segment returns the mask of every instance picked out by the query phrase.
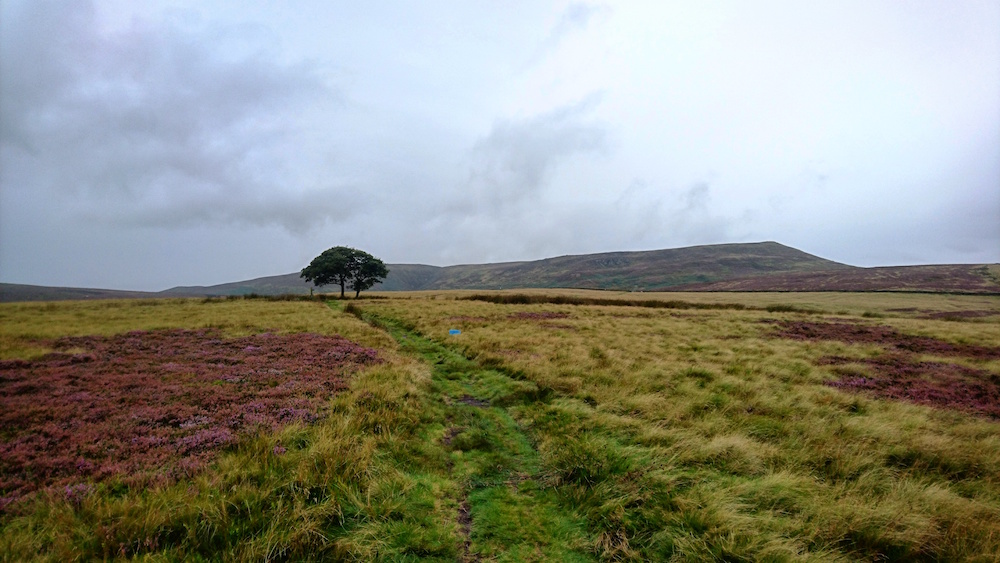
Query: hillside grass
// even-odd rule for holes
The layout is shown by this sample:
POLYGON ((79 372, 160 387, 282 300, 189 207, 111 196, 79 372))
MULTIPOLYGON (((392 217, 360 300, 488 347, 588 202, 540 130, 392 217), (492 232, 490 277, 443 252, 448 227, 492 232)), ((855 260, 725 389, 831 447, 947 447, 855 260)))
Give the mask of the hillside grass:
MULTIPOLYGON (((151 300, 0 305, 0 360, 31 360, 51 351, 53 338, 175 328, 215 328, 230 338, 266 332, 337 334, 378 350, 385 362, 360 370, 330 403, 329 417, 257 434, 219 452, 209 467, 155 488, 136 488, 111 480, 43 491, 0 514, 0 558, 11 561, 140 558, 147 560, 459 560, 996 561, 1000 560, 1000 422, 968 412, 878 398, 829 386, 845 368, 863 373, 869 360, 889 353, 883 344, 793 340, 776 336, 774 321, 834 322, 881 326, 958 345, 1000 347, 1000 316, 924 318, 936 312, 999 311, 1000 299, 990 297, 863 294, 618 294, 623 299, 661 299, 727 306, 667 308, 576 302, 511 304, 462 299, 478 292, 423 292, 331 303, 252 300, 151 300), (832 365, 830 357, 853 359, 856 364, 832 365)), ((920 353, 913 361, 957 365, 1000 379, 998 359, 920 353)), ((614 298, 613 292, 518 292, 532 295, 614 298)))

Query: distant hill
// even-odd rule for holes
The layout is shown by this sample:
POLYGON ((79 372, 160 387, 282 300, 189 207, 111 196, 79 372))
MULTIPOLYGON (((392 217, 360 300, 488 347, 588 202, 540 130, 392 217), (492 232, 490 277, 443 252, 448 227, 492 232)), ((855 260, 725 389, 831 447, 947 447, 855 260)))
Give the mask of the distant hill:
MULTIPOLYGON (((440 267, 416 264, 388 264, 389 274, 384 282, 375 286, 371 290, 390 291, 440 290, 455 289, 576 288, 623 290, 650 290, 678 285, 749 277, 779 272, 804 272, 849 269, 853 267, 820 258, 774 242, 713 245, 675 249, 564 256, 534 261, 440 267)), ((311 285, 300 279, 297 273, 205 287, 179 287, 164 291, 164 295, 237 295, 253 293, 263 295, 308 293, 311 285)), ((322 291, 333 291, 332 286, 325 286, 322 291)))
POLYGON ((252 294, 263 295, 308 294, 312 284, 301 279, 298 272, 281 275, 257 278, 255 279, 209 286, 181 286, 162 291, 159 295, 169 297, 246 295, 252 294))
POLYGON ((963 293, 1000 293, 1000 265, 928 265, 924 266, 907 266, 841 269, 836 271, 776 273, 754 277, 668 287, 667 291, 727 291, 734 292, 757 291, 876 291, 944 292, 963 293))
MULTIPOLYGON (((1000 266, 976 265, 915 266, 878 268, 859 268, 824 259, 774 242, 698 246, 676 249, 563 256, 534 261, 440 267, 416 264, 389 264, 389 276, 372 290, 399 291, 464 289, 570 288, 642 291, 924 291, 978 293, 1000 293, 1000 266)), ((0 284, 0 301, 47 300, 128 297, 200 297, 205 296, 307 294, 312 286, 294 273, 210 286, 183 286, 156 293, 67 288, 54 288, 0 284)), ((331 292, 337 289, 326 285, 320 291, 331 292)))
POLYGON ((69 300, 100 299, 131 298, 158 297, 158 293, 148 292, 79 288, 53 287, 18 284, 0 283, 0 302, 32 301, 69 300))
POLYGON ((390 266, 390 274, 380 290, 538 288, 572 288, 630 290, 650 290, 678 285, 748 277, 777 272, 792 272, 845 269, 849 266, 817 257, 774 242, 712 245, 662 250, 563 256, 534 261, 477 265, 462 265, 439 268, 435 271, 424 270, 427 266, 390 266), (399 279, 393 277, 398 268, 399 279))

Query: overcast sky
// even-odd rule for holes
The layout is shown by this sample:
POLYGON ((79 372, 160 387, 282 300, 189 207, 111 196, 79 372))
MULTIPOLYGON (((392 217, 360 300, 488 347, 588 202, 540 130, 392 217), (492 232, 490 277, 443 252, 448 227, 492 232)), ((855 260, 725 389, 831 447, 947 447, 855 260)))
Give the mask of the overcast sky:
POLYGON ((354 245, 390 263, 456 264, 539 259, 558 255, 772 240, 833 260, 860 266, 1000 262, 1000 3, 995 0, 646 2, 464 2, 78 1, 0 0, 0 282, 150 290, 182 285, 206 285, 298 271, 328 246, 354 245))

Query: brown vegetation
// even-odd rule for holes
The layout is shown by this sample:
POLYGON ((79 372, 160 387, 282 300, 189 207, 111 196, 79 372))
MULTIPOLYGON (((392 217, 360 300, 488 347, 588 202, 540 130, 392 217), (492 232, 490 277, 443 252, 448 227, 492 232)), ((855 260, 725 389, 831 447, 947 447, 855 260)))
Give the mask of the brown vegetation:
POLYGON ((975 369, 952 363, 918 360, 917 354, 938 356, 961 357, 977 360, 1000 360, 1000 347, 979 346, 951 343, 935 338, 903 334, 890 327, 879 325, 867 325, 839 322, 778 321, 777 336, 798 340, 833 340, 854 344, 875 344, 884 347, 886 352, 872 358, 853 358, 841 356, 829 356, 820 359, 819 364, 839 366, 833 369, 841 377, 829 385, 845 390, 862 391, 877 397, 901 400, 942 408, 956 409, 1000 419, 1000 378, 986 370, 975 369))
POLYGON ((929 265, 925 266, 910 266, 832 269, 823 271, 783 272, 759 276, 702 283, 697 283, 665 288, 666 291, 716 291, 739 292, 780 291, 796 292, 809 291, 894 291, 972 293, 993 294, 1000 293, 1000 284, 987 265, 929 265))
POLYGON ((375 351, 338 337, 303 334, 276 335, 268 333, 226 340, 213 330, 166 330, 147 332, 131 332, 110 337, 64 337, 51 343, 56 352, 33 361, 13 360, 0 362, 0 493, 0 509, 36 489, 54 485, 66 487, 67 494, 86 480, 116 478, 127 482, 169 480, 203 465, 218 450, 234 444, 242 435, 290 423, 316 421, 330 396, 345 387, 344 378, 359 366, 380 361, 375 351))
POLYGON ((775 324, 779 327, 776 334, 781 337, 799 340, 834 340, 854 344, 878 344, 903 352, 952 356, 963 356, 983 360, 1000 359, 1000 347, 957 344, 930 337, 918 336, 901 333, 891 327, 880 325, 869 325, 841 322, 780 321, 775 324))

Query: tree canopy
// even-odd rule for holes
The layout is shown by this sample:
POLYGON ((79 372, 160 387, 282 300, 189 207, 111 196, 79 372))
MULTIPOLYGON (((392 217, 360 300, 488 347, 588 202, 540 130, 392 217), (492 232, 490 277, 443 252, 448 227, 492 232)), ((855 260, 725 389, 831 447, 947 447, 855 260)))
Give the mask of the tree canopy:
POLYGON ((385 278, 388 274, 388 270, 384 263, 379 259, 366 252, 349 247, 337 246, 327 250, 318 256, 305 268, 301 272, 299 276, 319 287, 324 285, 339 284, 341 289, 341 297, 343 299, 346 287, 349 283, 352 290, 356 290, 356 297, 360 295, 360 291, 368 289, 385 278))

